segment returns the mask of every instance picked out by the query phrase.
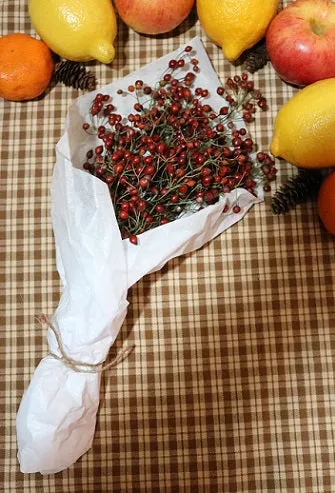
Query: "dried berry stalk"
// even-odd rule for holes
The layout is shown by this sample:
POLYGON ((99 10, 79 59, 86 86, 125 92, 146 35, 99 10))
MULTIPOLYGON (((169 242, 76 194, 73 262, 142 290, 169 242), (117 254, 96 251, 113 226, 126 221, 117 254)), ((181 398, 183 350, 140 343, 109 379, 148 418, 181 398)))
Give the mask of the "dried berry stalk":
MULTIPOLYGON (((260 179, 266 182, 274 178, 276 171, 273 160, 266 153, 257 153, 258 161, 253 158, 254 143, 244 127, 237 129, 234 122, 240 111, 244 122, 253 121, 256 108, 266 109, 266 101, 245 73, 228 79, 226 85, 217 89, 217 94, 222 97, 223 105, 217 113, 205 100, 209 95, 208 89, 195 86, 196 76, 200 69, 191 47, 187 47, 179 58, 170 60, 166 71, 154 88, 139 80, 127 88, 125 95, 135 97, 134 112, 123 118, 116 110, 109 95, 97 94, 92 104, 90 112, 90 122, 83 125, 85 132, 96 132, 102 143, 88 152, 84 168, 108 184, 116 215, 123 238, 129 238, 131 242, 137 243, 137 235, 149 229, 174 220, 187 211, 195 211, 217 201, 220 196, 238 187, 243 187, 255 195, 260 179)), ((239 212, 239 206, 235 203, 234 212, 239 212)))

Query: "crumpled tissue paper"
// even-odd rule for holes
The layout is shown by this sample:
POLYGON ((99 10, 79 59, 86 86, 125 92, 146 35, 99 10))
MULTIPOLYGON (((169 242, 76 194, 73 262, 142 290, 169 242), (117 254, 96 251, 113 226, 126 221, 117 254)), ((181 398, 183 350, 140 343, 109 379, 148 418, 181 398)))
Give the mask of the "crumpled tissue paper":
MULTIPOLYGON (((199 248, 241 219, 252 205, 263 200, 242 189, 237 189, 206 208, 141 234, 138 246, 121 239, 107 185, 81 169, 87 150, 94 147, 96 137, 86 134, 82 128, 93 98, 97 92, 113 94, 113 103, 121 114, 126 115, 132 111, 132 101, 117 95, 117 89, 125 88, 139 78, 152 85, 159 80, 169 61, 183 51, 184 45, 177 50, 96 92, 83 95, 74 101, 69 110, 65 131, 56 148, 56 161, 52 181, 52 219, 55 241, 57 267, 62 283, 62 296, 51 321, 60 335, 65 352, 76 360, 93 363, 105 360, 127 313, 127 289, 145 275, 161 268, 168 260, 199 248), (241 209, 240 213, 222 212, 227 201, 233 204, 237 200, 241 209)), ((60 360, 48 355, 41 360, 22 399, 17 417, 18 458, 22 472, 49 474, 68 468, 90 449, 93 440, 99 403, 100 372, 88 373, 75 372, 60 360)), ((197 85, 208 88, 212 95, 207 102, 214 108, 220 108, 220 100, 215 90, 221 84, 198 37, 189 42, 195 51, 201 70, 197 77, 197 85)), ((48 338, 50 352, 60 356, 59 348, 54 334, 49 327, 48 338)))

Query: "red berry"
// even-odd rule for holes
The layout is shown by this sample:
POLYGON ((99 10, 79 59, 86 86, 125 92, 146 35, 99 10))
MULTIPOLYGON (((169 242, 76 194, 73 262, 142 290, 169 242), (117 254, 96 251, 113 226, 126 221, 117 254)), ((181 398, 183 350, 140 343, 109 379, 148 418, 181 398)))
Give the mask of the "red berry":
POLYGON ((129 236, 129 240, 132 244, 136 245, 138 244, 138 240, 136 235, 132 234, 129 236))
POLYGON ((137 206, 139 211, 144 211, 146 207, 146 202, 143 200, 139 200, 137 206))
POLYGON ((156 170, 155 166, 151 165, 148 165, 147 167, 146 165, 143 171, 144 174, 146 175, 150 175, 150 176, 154 174, 156 170))
POLYGON ((201 175, 203 176, 207 176, 211 175, 211 169, 209 167, 205 167, 201 169, 201 175))
POLYGON ((246 123, 247 121, 247 123, 252 121, 253 119, 253 117, 251 113, 249 112, 244 112, 243 114, 243 118, 246 123))
POLYGON ((144 177, 139 180, 139 185, 141 188, 145 188, 148 187, 149 183, 149 180, 146 178, 144 177))
POLYGON ((172 164, 168 164, 165 169, 166 169, 166 172, 170 175, 174 175, 175 173, 175 169, 173 165, 172 164))
POLYGON ((181 105, 176 103, 177 104, 172 104, 170 108, 170 113, 174 114, 178 114, 181 108, 181 105))
POLYGON ((241 146, 242 142, 242 139, 238 137, 236 137, 232 140, 232 144, 234 147, 238 147, 241 146))
POLYGON ((214 197, 213 193, 209 191, 205 194, 204 199, 207 203, 211 203, 214 199, 214 197))
POLYGON ((252 139, 248 138, 244 140, 243 145, 245 147, 249 149, 249 150, 253 147, 253 143, 252 139))
POLYGON ((178 190, 181 195, 182 195, 186 194, 188 190, 188 186, 185 184, 184 184, 180 186, 178 190))
POLYGON ((259 107, 263 110, 267 109, 267 103, 265 98, 261 98, 258 102, 259 103, 257 103, 259 107))
POLYGON ((201 183, 202 183, 204 187, 206 187, 210 186, 210 185, 212 181, 212 177, 210 176, 204 176, 201 181, 201 183))
POLYGON ((163 143, 159 143, 161 144, 158 144, 157 148, 157 152, 160 154, 162 154, 166 149, 166 145, 163 143))
POLYGON ((114 169, 115 169, 115 173, 118 175, 122 173, 124 170, 124 166, 121 164, 117 164, 114 169))
POLYGON ((129 215, 127 211, 125 210, 121 210, 119 214, 119 217, 123 220, 125 220, 129 218, 129 215))
POLYGON ((228 173, 230 169, 228 166, 221 166, 219 170, 219 174, 221 177, 225 177, 228 173))

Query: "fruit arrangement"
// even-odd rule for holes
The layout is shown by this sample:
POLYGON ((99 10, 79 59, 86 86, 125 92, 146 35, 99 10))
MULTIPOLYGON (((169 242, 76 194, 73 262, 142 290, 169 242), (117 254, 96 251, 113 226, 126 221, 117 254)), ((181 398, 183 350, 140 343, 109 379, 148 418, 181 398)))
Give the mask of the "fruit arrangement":
POLYGON ((53 73, 54 64, 51 52, 47 45, 43 42, 25 34, 21 33, 15 33, 4 36, 0 38, 0 97, 14 101, 22 101, 36 98, 42 94, 48 86, 53 73))
POLYGON ((168 0, 115 0, 115 5, 119 15, 125 24, 136 31, 143 34, 154 35, 166 33, 171 31, 187 18, 194 4, 194 0, 180 0, 176 2, 172 2, 168 0))
POLYGON ((241 0, 237 1, 231 0, 197 0, 197 10, 199 19, 202 26, 209 38, 222 47, 225 58, 231 61, 237 60, 242 54, 246 50, 252 47, 263 38, 270 22, 276 14, 279 4, 279 0, 241 0))
POLYGON ((29 0, 29 12, 32 24, 39 35, 53 51, 61 57, 75 61, 87 61, 95 59, 103 63, 109 63, 113 60, 115 53, 113 44, 117 31, 117 22, 113 6, 110 0, 88 0, 84 2, 78 2, 70 0, 29 0))
POLYGON ((317 201, 317 205, 319 216, 323 224, 327 231, 334 235, 335 235, 335 216, 334 212, 335 206, 335 173, 333 170, 324 180, 320 188, 317 201))
MULTIPOLYGON (((283 82, 295 85, 298 91, 279 111, 275 119, 271 147, 272 156, 284 159, 300 169, 330 169, 335 167, 333 132, 335 127, 333 101, 335 93, 335 4, 329 0, 296 0, 279 10, 279 0, 183 0, 179 1, 155 0, 115 0, 114 4, 109 0, 91 0, 81 3, 71 0, 29 0, 29 13, 32 24, 40 40, 22 33, 14 33, 0 38, 0 97, 14 101, 21 101, 35 99, 43 95, 52 82, 61 82, 81 90, 91 90, 95 88, 95 75, 87 71, 84 63, 94 59, 102 63, 112 63, 115 53, 114 43, 117 33, 118 16, 129 28, 141 34, 153 36, 171 32, 185 20, 194 7, 203 31, 213 42, 222 48, 224 57, 231 62, 238 63, 249 61, 248 69, 251 73, 269 62, 283 82), (56 56, 62 58, 55 64, 56 56)), ((295 204, 292 198, 292 188, 296 186, 307 193, 310 188, 312 174, 299 174, 296 181, 289 183, 290 196, 286 203, 294 207, 303 198, 300 192, 295 204), (305 186, 301 186, 303 176, 307 180, 305 186)), ((207 131, 217 132, 212 123, 222 124, 210 119, 201 103, 198 107, 209 121, 207 131)), ((143 105, 138 101, 139 112, 135 118, 147 118, 143 105)), ((242 108, 245 121, 253 119, 253 113, 242 108)), ((214 146, 226 146, 219 137, 214 146)), ((171 91, 170 81, 166 81, 165 91, 171 91)), ((197 95, 191 95, 188 104, 192 105, 197 95)), ((137 97, 143 88, 134 87, 137 97)), ((176 115, 171 115, 178 119, 181 115, 176 106, 176 115)), ((288 189, 281 189, 280 200, 288 189)), ((135 119, 131 123, 133 127, 139 122, 135 119)), ((207 198, 211 196, 208 190, 204 193, 207 198)), ((98 175, 99 165, 93 172, 98 175)), ((240 139, 242 135, 235 135, 235 139, 240 139)), ((314 183, 320 183, 320 175, 314 183)), ((241 184, 246 187, 246 182, 242 180, 241 184)), ((167 101, 171 102, 171 92, 167 101)), ((279 211, 282 207, 272 207, 279 211)), ((212 168, 211 174, 216 175, 212 168)), ((249 102, 249 107, 255 107, 249 102)))
POLYGON ((304 88, 298 92, 287 102, 281 108, 276 117, 274 125, 274 132, 270 148, 273 155, 282 157, 295 166, 306 168, 324 168, 335 167, 335 143, 334 139, 335 121, 335 77, 319 81, 304 88))
POLYGON ((267 31, 266 40, 269 57, 274 68, 280 77, 285 81, 298 86, 304 86, 323 79, 335 77, 335 3, 327 0, 297 0, 286 7, 273 19, 267 31))

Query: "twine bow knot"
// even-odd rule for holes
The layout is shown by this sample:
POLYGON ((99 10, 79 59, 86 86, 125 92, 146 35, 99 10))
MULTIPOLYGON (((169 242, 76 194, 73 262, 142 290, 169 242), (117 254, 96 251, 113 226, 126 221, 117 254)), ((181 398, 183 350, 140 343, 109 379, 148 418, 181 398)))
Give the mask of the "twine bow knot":
POLYGON ((59 332, 46 315, 42 314, 37 318, 41 325, 47 325, 52 331, 55 336, 61 356, 60 356, 50 351, 49 355, 58 360, 63 362, 66 366, 79 373, 92 373, 103 372, 121 363, 133 350, 135 346, 134 344, 123 348, 121 350, 115 357, 113 360, 106 364, 104 360, 97 363, 90 363, 76 360, 69 356, 66 352, 59 332))

